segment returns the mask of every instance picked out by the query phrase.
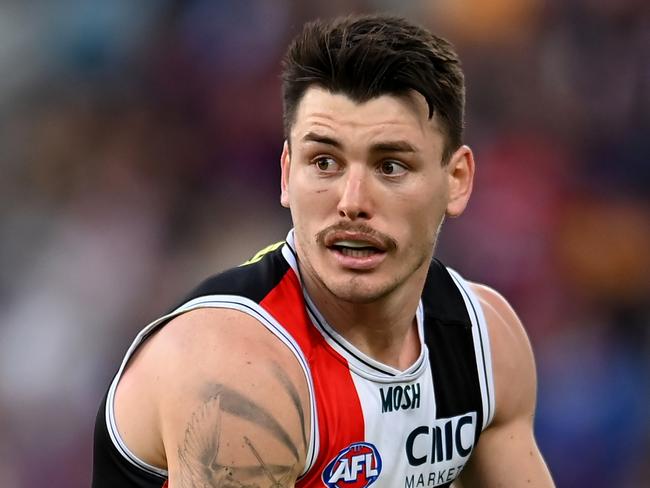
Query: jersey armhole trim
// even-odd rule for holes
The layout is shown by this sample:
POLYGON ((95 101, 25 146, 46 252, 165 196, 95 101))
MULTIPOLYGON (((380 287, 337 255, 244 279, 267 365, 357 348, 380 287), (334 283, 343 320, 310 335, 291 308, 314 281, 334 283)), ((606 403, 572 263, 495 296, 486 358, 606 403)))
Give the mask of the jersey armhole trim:
POLYGON ((107 430, 113 445, 121 456, 132 465, 147 473, 157 475, 167 479, 168 475, 168 471, 162 468, 147 463, 135 455, 128 447, 120 435, 115 418, 115 395, 118 383, 131 357, 136 350, 155 329, 161 323, 175 316, 175 313, 171 313, 147 325, 136 337, 127 351, 119 369, 112 382, 109 389, 106 404, 106 409, 105 413, 107 430))
POLYGON ((494 418, 495 410, 495 402, 493 370, 488 327, 479 299, 471 289, 468 283, 453 269, 447 268, 454 282, 461 293, 467 309, 472 325, 472 333, 476 358, 476 362, 483 407, 483 423, 482 430, 488 427, 494 418))
POLYGON ((207 295, 190 300, 172 312, 147 325, 136 337, 127 352, 117 373, 110 386, 106 406, 106 422, 109 434, 114 445, 122 456, 133 465, 149 473, 154 474, 167 478, 168 471, 149 464, 135 456, 128 448, 119 434, 115 420, 114 408, 115 394, 119 381, 129 360, 135 351, 159 325, 182 314, 201 308, 218 308, 238 310, 256 319, 285 344, 297 359, 305 376, 308 385, 311 417, 309 443, 306 455, 304 468, 301 472, 298 479, 304 477, 314 465, 319 449, 318 422, 314 387, 308 363, 299 345, 280 323, 262 307, 257 303, 245 297, 234 295, 207 295))

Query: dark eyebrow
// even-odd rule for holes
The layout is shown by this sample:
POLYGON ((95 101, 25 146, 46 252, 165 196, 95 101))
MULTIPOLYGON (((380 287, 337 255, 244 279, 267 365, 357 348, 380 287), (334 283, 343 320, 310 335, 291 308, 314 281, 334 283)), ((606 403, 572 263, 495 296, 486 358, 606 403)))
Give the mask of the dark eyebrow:
MULTIPOLYGON (((399 140, 395 141, 388 141, 375 143, 370 148, 370 152, 393 152, 391 153, 400 152, 413 153, 417 152, 417 149, 406 141, 399 140)), ((314 142, 332 146, 338 149, 342 149, 343 145, 340 141, 331 137, 318 134, 314 132, 308 132, 302 139, 303 141, 310 142, 314 142)))
POLYGON ((403 152, 414 153, 418 150, 412 145, 406 141, 397 140, 399 141, 389 141, 376 143, 371 146, 370 151, 373 152, 403 152))
POLYGON ((342 149, 343 145, 341 142, 331 137, 325 136, 313 132, 309 132, 303 136, 302 140, 308 142, 314 142, 332 146, 338 149, 342 149))

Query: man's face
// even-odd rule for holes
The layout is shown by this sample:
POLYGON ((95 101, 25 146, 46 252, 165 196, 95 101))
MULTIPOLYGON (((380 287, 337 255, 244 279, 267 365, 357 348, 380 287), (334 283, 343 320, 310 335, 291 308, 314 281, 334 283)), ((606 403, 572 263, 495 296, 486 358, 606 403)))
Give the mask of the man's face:
POLYGON ((441 166, 444 139, 435 121, 428 118, 428 107, 423 97, 417 93, 401 96, 385 95, 360 104, 343 95, 312 86, 305 94, 298 107, 290 136, 290 152, 286 143, 282 158, 282 203, 291 209, 301 270, 307 284, 327 290, 337 298, 353 303, 368 303, 388 295, 397 289, 421 286, 427 271, 440 225, 445 213, 456 214, 462 212, 471 188, 471 173, 468 187, 460 198, 456 163, 472 159, 469 148, 461 148, 453 155, 449 165, 441 166))

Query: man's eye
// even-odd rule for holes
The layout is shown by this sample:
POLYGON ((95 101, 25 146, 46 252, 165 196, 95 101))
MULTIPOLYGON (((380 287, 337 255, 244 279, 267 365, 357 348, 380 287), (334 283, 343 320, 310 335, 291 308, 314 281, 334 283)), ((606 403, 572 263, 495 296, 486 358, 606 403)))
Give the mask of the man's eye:
POLYGON ((381 163, 379 168, 380 172, 384 175, 389 176, 396 176, 406 173, 407 169, 404 165, 396 161, 392 160, 386 160, 381 163))
POLYGON ((330 157, 322 156, 315 159, 314 163, 318 170, 322 172, 333 172, 337 170, 338 166, 337 161, 330 157))

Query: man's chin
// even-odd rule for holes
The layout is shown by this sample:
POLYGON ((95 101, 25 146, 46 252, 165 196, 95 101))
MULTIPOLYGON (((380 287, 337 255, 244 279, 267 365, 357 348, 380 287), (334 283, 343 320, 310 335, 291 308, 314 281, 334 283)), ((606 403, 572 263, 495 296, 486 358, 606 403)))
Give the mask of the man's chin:
POLYGON ((340 300, 354 304, 367 304, 375 302, 383 298, 389 294, 392 288, 388 284, 370 283, 359 280, 354 279, 341 283, 330 283, 327 287, 330 293, 340 300))

